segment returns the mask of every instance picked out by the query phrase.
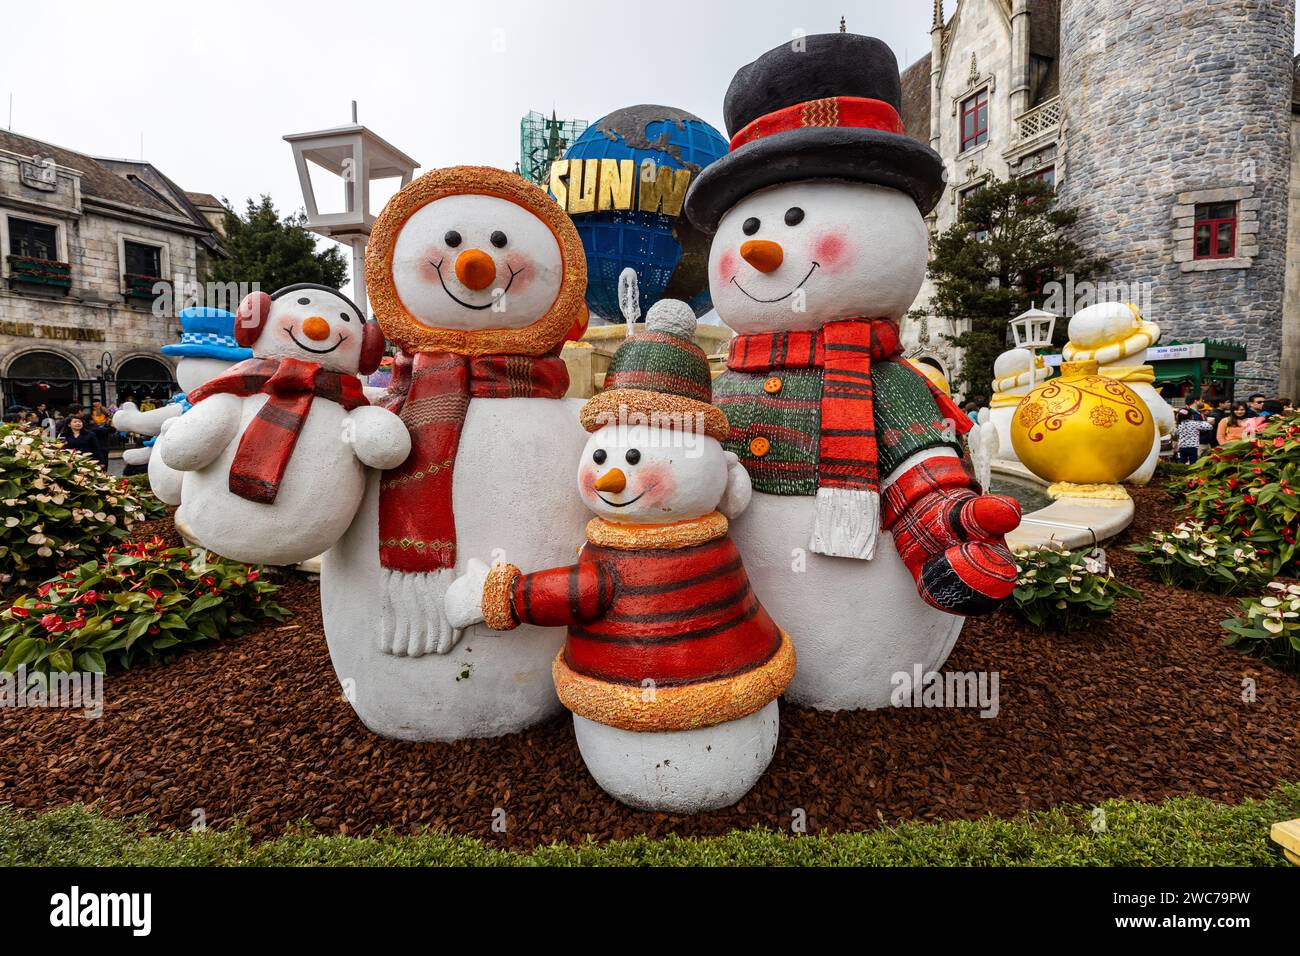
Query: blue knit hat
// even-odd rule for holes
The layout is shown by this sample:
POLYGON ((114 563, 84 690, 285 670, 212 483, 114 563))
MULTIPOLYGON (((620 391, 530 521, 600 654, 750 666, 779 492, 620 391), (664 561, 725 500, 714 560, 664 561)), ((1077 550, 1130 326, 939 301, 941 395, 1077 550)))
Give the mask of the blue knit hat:
POLYGON ((235 315, 225 310, 206 307, 190 307, 181 310, 179 314, 182 330, 180 342, 163 346, 160 351, 166 355, 184 358, 211 358, 234 362, 242 361, 253 357, 252 350, 238 345, 234 337, 235 315))

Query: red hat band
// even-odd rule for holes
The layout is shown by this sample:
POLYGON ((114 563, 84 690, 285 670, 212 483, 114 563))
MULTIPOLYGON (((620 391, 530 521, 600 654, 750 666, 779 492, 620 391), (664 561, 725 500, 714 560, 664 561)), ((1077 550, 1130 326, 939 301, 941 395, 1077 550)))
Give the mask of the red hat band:
POLYGON ((800 103, 760 116, 743 127, 730 141, 730 150, 734 151, 746 143, 779 133, 801 128, 815 127, 865 128, 903 134, 904 127, 896 110, 889 103, 876 99, 844 96, 818 99, 800 103))

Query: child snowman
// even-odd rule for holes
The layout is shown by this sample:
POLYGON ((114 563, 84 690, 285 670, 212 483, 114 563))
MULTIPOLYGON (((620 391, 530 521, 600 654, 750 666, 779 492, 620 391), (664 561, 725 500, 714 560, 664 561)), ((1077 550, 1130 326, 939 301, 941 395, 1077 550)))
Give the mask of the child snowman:
POLYGON ((234 333, 240 344, 252 347, 254 356, 189 393, 192 409, 169 425, 159 440, 158 453, 167 465, 188 474, 178 517, 205 547, 235 560, 289 565, 319 554, 341 535, 355 515, 365 488, 367 470, 398 466, 411 450, 407 430, 395 414, 367 403, 357 375, 372 372, 381 360, 384 342, 378 326, 366 322, 360 310, 339 292, 324 286, 302 284, 285 287, 273 294, 253 293, 241 305, 234 333))
POLYGON ((940 667, 955 641, 964 614, 990 611, 1013 590, 1017 571, 1002 536, 1019 522, 1019 507, 1010 497, 983 494, 963 459, 959 436, 971 427, 964 413, 901 359, 897 322, 912 304, 925 274, 928 236, 924 218, 944 190, 942 160, 933 150, 906 135, 898 115, 901 90, 896 60, 886 44, 873 38, 838 32, 776 47, 736 73, 723 110, 731 137, 730 152, 698 175, 685 202, 693 224, 714 235, 709 264, 711 298, 722 320, 739 333, 729 346, 728 369, 715 383, 715 401, 731 420, 725 447, 738 455, 754 481, 754 502, 734 530, 757 587, 778 619, 798 622, 800 669, 787 694, 792 701, 824 709, 888 706, 894 673, 940 667))
POLYGON ((553 673, 560 700, 573 712, 576 737, 588 769, 605 791, 633 807, 681 813, 716 809, 738 801, 762 775, 774 753, 778 732, 777 698, 795 672, 794 646, 768 615, 750 587, 739 553, 728 535, 728 516, 742 512, 751 495, 747 474, 719 442, 729 431, 725 416, 711 404, 710 369, 705 355, 692 341, 696 318, 684 303, 666 299, 649 310, 646 330, 621 345, 608 370, 605 391, 584 404, 580 421, 590 434, 578 471, 579 494, 595 516, 586 526, 587 541, 576 564, 524 574, 512 564, 486 565, 475 559, 447 591, 447 614, 458 628, 482 621, 500 631, 526 623, 568 626, 566 646, 554 660, 553 673))
POLYGON ((181 500, 183 474, 166 466, 159 455, 153 454, 156 438, 169 422, 189 409, 188 393, 223 373, 234 364, 252 357, 252 351, 238 344, 234 335, 235 315, 223 309, 207 307, 188 307, 180 311, 181 335, 179 342, 162 346, 161 353, 178 360, 175 371, 176 380, 182 390, 168 404, 143 412, 133 402, 123 402, 112 419, 113 429, 152 437, 142 447, 129 449, 122 456, 128 465, 147 465, 151 491, 166 504, 178 505, 181 500))

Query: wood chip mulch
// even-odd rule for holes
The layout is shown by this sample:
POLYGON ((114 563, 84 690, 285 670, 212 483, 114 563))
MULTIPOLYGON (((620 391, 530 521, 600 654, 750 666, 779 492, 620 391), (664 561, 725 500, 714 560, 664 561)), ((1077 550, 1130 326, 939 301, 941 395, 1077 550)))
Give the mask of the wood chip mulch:
POLYGON ((523 734, 493 740, 414 745, 379 738, 364 729, 342 698, 326 652, 314 579, 288 575, 280 600, 293 611, 292 620, 179 657, 173 663, 108 676, 105 714, 97 721, 58 711, 0 710, 0 803, 35 812, 73 802, 96 803, 109 815, 146 814, 157 828, 188 828, 200 809, 211 827, 242 818, 258 837, 269 837, 304 819, 322 831, 363 834, 385 826, 405 834, 429 826, 522 850, 542 843, 669 834, 713 835, 758 824, 784 830, 801 810, 810 833, 862 829, 885 821, 972 818, 1117 797, 1150 801, 1193 793, 1228 802, 1265 794, 1279 781, 1300 779, 1300 680, 1222 648, 1219 622, 1236 610, 1236 600, 1164 587, 1150 580, 1120 545, 1177 520, 1160 489, 1138 489, 1138 522, 1107 550, 1119 576, 1143 590, 1145 601, 1124 600, 1108 623, 1090 632, 1062 636, 1035 632, 1007 611, 968 623, 945 669, 1000 672, 1000 714, 983 720, 975 710, 931 709, 821 713, 783 705, 779 750, 765 777, 737 807, 690 819, 633 811, 608 798, 585 772, 567 715, 523 734), (506 810, 505 833, 493 830, 496 807, 506 810), (1255 681, 1255 700, 1243 702, 1243 680, 1255 681))

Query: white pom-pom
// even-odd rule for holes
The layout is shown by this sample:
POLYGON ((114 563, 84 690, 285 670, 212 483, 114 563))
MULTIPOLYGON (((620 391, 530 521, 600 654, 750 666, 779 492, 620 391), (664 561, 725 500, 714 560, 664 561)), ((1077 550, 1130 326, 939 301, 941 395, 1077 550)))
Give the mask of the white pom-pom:
POLYGON ((688 340, 694 340, 697 322, 694 312, 684 301, 673 299, 661 299, 650 308, 646 317, 646 326, 648 331, 662 332, 672 334, 688 340))

